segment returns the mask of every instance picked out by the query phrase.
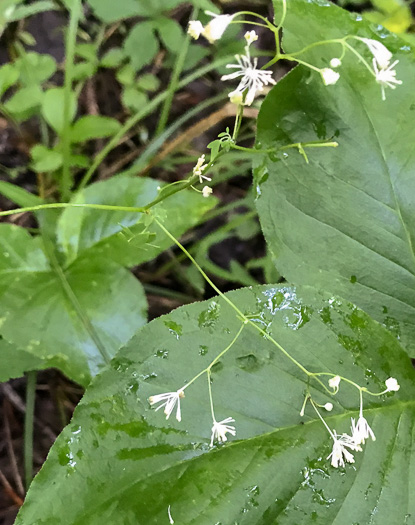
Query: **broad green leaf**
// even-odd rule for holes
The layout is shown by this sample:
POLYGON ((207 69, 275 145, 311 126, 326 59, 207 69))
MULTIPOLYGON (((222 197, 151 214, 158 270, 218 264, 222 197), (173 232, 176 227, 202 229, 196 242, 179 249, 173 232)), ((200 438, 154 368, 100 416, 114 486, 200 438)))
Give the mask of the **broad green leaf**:
MULTIPOLYGON (((63 88, 51 88, 44 93, 42 104, 42 115, 48 123, 58 134, 62 132, 64 125, 64 104, 65 96, 63 88)), ((69 113, 70 121, 72 121, 75 116, 77 108, 75 93, 71 93, 70 102, 70 109, 69 113)))
POLYGON ((30 354, 42 362, 42 367, 57 367, 79 384, 86 385, 103 364, 103 358, 97 347, 97 338, 110 357, 129 340, 138 327, 145 323, 146 302, 141 285, 128 271, 110 261, 94 259, 75 262, 63 271, 63 278, 49 264, 44 253, 40 238, 33 238, 22 228, 5 224, 0 226, 0 334, 7 341, 17 346, 19 350, 30 354), (69 296, 75 295, 77 304, 69 296), (68 281, 66 289, 62 279, 68 281))
POLYGON ((153 16, 159 14, 160 12, 172 9, 182 3, 182 0, 151 0, 151 3, 147 0, 118 0, 115 8, 113 0, 88 0, 96 15, 98 17, 106 23, 111 23, 123 19, 138 16, 153 16))
POLYGON ((39 144, 34 146, 31 150, 31 154, 32 160, 31 166, 33 170, 39 173, 44 172, 50 172, 55 170, 62 166, 63 160, 62 154, 59 152, 48 148, 43 145, 39 144))
MULTIPOLYGON (((67 208, 61 215, 58 231, 58 240, 69 262, 80 256, 89 258, 95 256, 110 259, 124 266, 131 267, 152 259, 173 244, 154 223, 146 228, 144 233, 157 235, 151 241, 151 245, 139 246, 132 241, 135 234, 143 234, 143 223, 140 212, 109 211, 81 208, 67 208), (124 228, 130 228, 129 237, 122 233, 124 228)), ((75 196, 71 202, 132 207, 142 207, 157 197, 160 183, 153 179, 142 177, 117 176, 105 181, 93 184, 75 196)), ((155 213, 162 211, 165 215, 164 220, 173 234, 178 237, 197 223, 204 214, 216 204, 216 200, 206 199, 188 189, 170 197, 155 207, 155 213)))
POLYGON ((158 41, 154 32, 154 25, 150 22, 142 22, 135 25, 130 31, 124 42, 124 50, 127 57, 129 57, 132 66, 135 71, 139 70, 145 65, 151 62, 151 61, 156 54, 159 48, 158 41))
MULTIPOLYGON (((340 77, 336 85, 324 86, 319 74, 298 66, 273 88, 262 105, 258 122, 257 146, 273 149, 291 143, 325 140, 337 140, 339 147, 306 149, 309 165, 294 148, 282 154, 270 153, 256 171, 258 194, 257 207, 265 237, 274 255, 278 271, 293 284, 307 284, 336 293, 352 301, 399 336, 411 355, 415 350, 415 152, 413 147, 415 132, 413 121, 415 102, 413 86, 414 54, 399 38, 383 30, 378 34, 371 31, 367 23, 329 3, 291 0, 284 30, 284 47, 288 53, 296 51, 313 42, 353 34, 382 40, 400 62, 396 65, 397 77, 404 83, 393 90, 386 88, 386 100, 382 101, 380 87, 371 75, 351 52, 346 54, 339 69, 340 77)), ((327 67, 330 60, 341 52, 339 45, 313 47, 301 58, 319 67, 327 67)), ((351 42, 371 64, 371 53, 362 42, 351 42)))
POLYGON ((21 350, 4 340, 0 340, 0 382, 8 381, 9 379, 23 376, 25 372, 38 369, 45 368, 46 366, 43 360, 27 351, 21 350))
MULTIPOLYGON (((179 389, 231 343, 242 323, 224 300, 218 299, 182 307, 142 328, 95 380, 76 410, 72 422, 58 439, 38 477, 33 482, 15 525, 50 523, 92 525, 103 523, 159 525, 169 523, 168 508, 174 522, 183 525, 289 525, 300 524, 335 525, 403 523, 415 511, 411 491, 413 479, 411 439, 415 416, 414 388, 415 373, 407 356, 391 334, 350 303, 303 288, 260 286, 232 292, 226 295, 309 370, 339 373, 379 393, 389 375, 397 377, 402 388, 398 393, 371 399, 365 395, 365 414, 378 439, 365 444, 364 451, 355 455, 356 464, 335 470, 327 459, 333 445, 328 432, 308 404, 304 419, 299 415, 307 382, 305 375, 252 326, 245 326, 239 339, 212 369, 212 392, 217 421, 233 416, 237 433, 225 445, 209 448, 212 422, 205 374, 185 391, 181 423, 149 407, 148 396, 179 389), (70 493, 71 505, 66 504, 70 493)), ((324 414, 327 424, 341 433, 349 431, 350 417, 358 417, 359 391, 343 383, 334 399, 313 384, 311 391, 317 403, 334 402, 333 412, 324 414)))
POLYGON ((71 131, 71 140, 75 143, 81 143, 92 139, 109 137, 115 134, 120 129, 121 125, 118 121, 112 118, 98 115, 90 115, 79 118, 73 125, 71 131))

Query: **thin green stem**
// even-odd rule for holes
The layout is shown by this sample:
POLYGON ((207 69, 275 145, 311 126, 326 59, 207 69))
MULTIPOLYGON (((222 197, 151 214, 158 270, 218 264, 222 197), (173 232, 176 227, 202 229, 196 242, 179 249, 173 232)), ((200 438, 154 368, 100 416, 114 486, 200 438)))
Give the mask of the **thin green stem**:
POLYGON ((282 15, 280 21, 276 27, 276 30, 279 31, 282 27, 284 23, 286 17, 287 11, 287 5, 286 0, 282 0, 282 15))
POLYGON ((239 131, 241 124, 244 109, 244 105, 239 105, 238 107, 237 116, 236 114, 234 129, 232 137, 232 141, 236 141, 239 131))
POLYGON ((258 331, 269 341, 275 346, 292 362, 308 376, 314 375, 310 372, 293 357, 276 341, 265 331, 241 312, 237 306, 224 294, 221 291, 211 280, 192 256, 176 238, 154 217, 153 218, 156 223, 164 232, 185 254, 198 270, 204 278, 225 302, 237 313, 239 318, 246 324, 250 324, 252 326, 258 331))
MULTIPOLYGON (((179 53, 176 59, 164 102, 162 108, 155 135, 158 136, 163 132, 166 126, 168 119, 174 95, 177 89, 180 76, 183 70, 190 43, 190 36, 186 34, 179 53)), ((191 20, 196 20, 200 9, 194 7, 191 17, 191 20)))
POLYGON ((351 45, 346 42, 345 41, 345 46, 360 60, 365 66, 371 74, 375 76, 373 69, 358 51, 355 50, 351 45))
POLYGON ((328 431, 333 440, 336 441, 336 439, 333 433, 329 427, 328 426, 324 419, 321 415, 314 403, 311 397, 309 399, 311 404, 316 412, 318 416, 328 431))
MULTIPOLYGON (((166 90, 159 94, 152 100, 140 111, 128 119, 116 135, 111 139, 94 159, 92 164, 85 174, 79 185, 79 189, 83 189, 88 183, 98 167, 111 150, 115 148, 124 135, 140 121, 150 114, 165 100, 168 95, 168 91, 166 90)), ((177 85, 177 90, 185 86, 191 82, 216 68, 224 65, 229 62, 229 55, 216 60, 209 64, 200 68, 183 78, 177 85)))
POLYGON ((274 153, 278 151, 295 148, 303 148, 308 147, 312 148, 327 147, 338 147, 339 144, 335 141, 325 142, 313 141, 315 142, 301 143, 294 143, 276 148, 261 149, 249 148, 233 144, 230 145, 231 149, 242 151, 251 154, 261 154, 274 153))
POLYGON ((296 58, 291 55, 284 55, 284 59, 289 61, 293 61, 305 66, 317 72, 321 73, 321 68, 319 68, 311 64, 300 59, 296 58))
POLYGON ((214 365, 233 345, 239 337, 242 331, 246 324, 245 321, 241 326, 239 330, 231 342, 223 351, 219 353, 207 367, 202 370, 195 376, 180 390, 184 390, 183 391, 196 381, 199 377, 206 373, 210 376, 211 370, 214 365))
POLYGON ((344 49, 345 43, 345 39, 330 39, 332 40, 327 40, 314 42, 306 46, 300 50, 292 53, 289 53, 289 57, 290 56, 294 58, 298 55, 302 54, 311 49, 318 46, 337 43, 343 46, 344 49))
POLYGON ((207 368, 207 370, 211 370, 213 366, 217 363, 222 356, 229 351, 239 337, 247 323, 245 322, 244 322, 231 342, 224 350, 217 355, 207 368))
POLYGON ((63 117, 62 142, 63 165, 62 176, 60 183, 60 193, 63 200, 69 200, 73 183, 72 179, 70 163, 71 151, 70 130, 71 118, 70 120, 72 93, 72 85, 74 69, 74 61, 76 41, 78 25, 81 14, 82 4, 82 0, 75 0, 71 3, 70 20, 66 42, 65 76, 64 81, 64 96, 63 117))
POLYGON ((32 480, 33 474, 33 439, 34 417, 35 397, 36 391, 37 371, 29 371, 26 375, 27 380, 26 389, 26 407, 24 425, 24 460, 25 482, 26 491, 28 490, 32 480))
POLYGON ((69 208, 87 208, 101 210, 116 211, 137 212, 141 213, 145 211, 145 208, 135 207, 129 207, 110 205, 71 203, 49 203, 51 204, 46 204, 26 207, 3 211, 0 212, 0 216, 5 216, 28 212, 50 209, 69 208))

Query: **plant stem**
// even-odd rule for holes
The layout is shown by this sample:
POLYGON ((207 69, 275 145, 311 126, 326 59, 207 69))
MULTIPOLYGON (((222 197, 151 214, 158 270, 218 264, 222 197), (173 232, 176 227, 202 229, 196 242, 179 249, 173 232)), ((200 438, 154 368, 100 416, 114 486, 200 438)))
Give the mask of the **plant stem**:
MULTIPOLYGON (((187 250, 154 216, 153 219, 164 232, 185 254, 198 270, 204 278, 223 300, 228 303, 231 308, 238 314, 238 318, 246 324, 250 324, 252 326, 258 331, 269 341, 275 346, 293 363, 309 377, 314 375, 293 357, 276 341, 269 334, 243 314, 241 310, 220 290, 206 274, 201 267, 187 250)), ((315 378, 318 382, 324 386, 318 378, 315 378)))
POLYGON ((76 41, 78 25, 82 6, 81 0, 73 0, 70 15, 70 21, 66 41, 65 77, 64 82, 64 99, 63 116, 64 120, 62 132, 62 144, 63 164, 62 177, 60 181, 60 191, 62 200, 66 201, 69 200, 73 181, 70 169, 71 146, 70 139, 70 117, 72 94, 72 84, 74 68, 74 61, 76 41))
POLYGON ((26 492, 28 490, 32 480, 33 470, 33 438, 34 416, 35 397, 37 373, 36 371, 29 371, 26 375, 27 380, 26 389, 26 408, 24 426, 24 461, 25 483, 26 492))
MULTIPOLYGON (((158 95, 152 100, 140 111, 128 119, 116 135, 112 138, 95 158, 92 164, 84 176, 79 185, 79 189, 83 189, 87 184, 95 172, 97 168, 112 149, 116 147, 123 136, 141 120, 148 116, 159 105, 168 97, 168 91, 166 90, 158 95)), ((185 86, 191 82, 216 68, 221 66, 229 62, 230 57, 226 56, 216 60, 209 64, 200 68, 183 78, 177 85, 177 90, 185 86)))

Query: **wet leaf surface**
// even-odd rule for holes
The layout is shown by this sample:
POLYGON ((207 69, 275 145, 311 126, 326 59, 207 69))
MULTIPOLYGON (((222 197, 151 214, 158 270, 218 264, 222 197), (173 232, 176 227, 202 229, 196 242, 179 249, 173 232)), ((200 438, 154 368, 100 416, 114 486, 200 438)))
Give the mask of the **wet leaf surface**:
MULTIPOLYGON (((175 523, 204 525, 221 524, 281 524, 306 523, 349 525, 353 523, 409 523, 414 511, 408 488, 412 482, 411 441, 415 414, 413 398, 415 373, 405 352, 390 333, 350 303, 304 288, 259 286, 226 294, 253 320, 310 370, 340 373, 378 393, 389 376, 395 376, 401 385, 400 392, 376 398, 365 397, 365 414, 378 439, 356 454, 356 463, 337 470, 330 466, 331 438, 309 405, 303 419, 299 414, 307 381, 306 376, 252 326, 246 326, 230 351, 219 360, 212 373, 212 390, 217 420, 234 417, 237 434, 226 444, 209 447, 212 422, 205 374, 190 386, 181 402, 182 420, 179 424, 172 415, 169 420, 149 406, 148 396, 177 390, 211 362, 232 340, 242 324, 222 298, 182 307, 148 324, 118 353, 108 368, 96 377, 76 411, 72 422, 58 439, 31 488, 16 525, 117 523, 130 524, 169 524, 168 507, 175 523)), ((356 389, 342 383, 331 414, 326 413, 326 422, 340 433, 349 431, 350 416, 356 417, 360 399, 356 389)), ((313 382, 312 395, 319 404, 333 399, 313 382)))

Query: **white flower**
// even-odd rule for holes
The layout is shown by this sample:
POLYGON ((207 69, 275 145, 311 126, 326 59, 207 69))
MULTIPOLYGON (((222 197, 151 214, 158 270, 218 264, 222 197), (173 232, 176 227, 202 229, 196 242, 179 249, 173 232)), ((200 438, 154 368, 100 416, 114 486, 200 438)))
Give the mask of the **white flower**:
POLYGON ((329 68, 324 68, 320 70, 321 77, 322 75, 323 82, 326 86, 335 84, 338 80, 340 76, 340 74, 329 68))
POLYGON ((390 61, 392 57, 392 53, 380 42, 372 39, 362 38, 358 38, 367 45, 379 67, 379 68, 384 69, 388 68, 390 61))
POLYGON ((362 412, 361 412, 356 424, 354 418, 351 418, 351 424, 352 438, 356 445, 365 444, 365 440, 371 437, 374 442, 376 438, 366 419, 363 416, 362 412))
POLYGON ((258 70, 257 65, 258 59, 255 57, 252 62, 250 55, 248 45, 246 48, 246 55, 236 55, 237 64, 228 64, 226 67, 230 69, 238 69, 239 71, 221 77, 221 80, 231 80, 237 78, 242 77, 238 86, 235 91, 232 91, 229 95, 231 102, 241 104, 243 100, 243 94, 246 89, 248 89, 245 99, 245 105, 251 105, 256 95, 257 91, 262 92, 264 85, 272 84, 276 83, 272 76, 272 71, 266 70, 258 70))
POLYGON ((218 15, 209 11, 205 11, 206 14, 213 17, 213 18, 204 28, 202 32, 203 36, 211 43, 221 38, 229 24, 230 24, 235 15, 218 15))
POLYGON ((166 420, 169 418, 177 403, 177 408, 176 417, 177 421, 181 422, 181 418, 180 399, 185 398, 184 392, 181 388, 176 392, 170 392, 156 395, 149 398, 149 403, 152 405, 162 402, 162 404, 157 407, 156 411, 165 406, 164 411, 166 416, 166 420))
POLYGON ((340 376, 336 375, 336 376, 330 378, 328 382, 329 386, 335 390, 338 390, 341 379, 340 376))
POLYGON ((340 67, 342 63, 340 59, 338 58, 333 58, 332 60, 331 58, 330 65, 333 69, 334 68, 340 67))
POLYGON ((189 21, 187 34, 188 33, 193 39, 197 40, 203 32, 204 28, 201 22, 197 20, 198 21, 189 21))
POLYGON ((400 386, 395 378, 394 378, 391 377, 386 380, 385 384, 387 388, 386 392, 387 391, 398 391, 400 388, 400 386))
POLYGON ((330 412, 330 410, 331 412, 333 408, 333 404, 329 402, 324 405, 325 410, 330 412))
POLYGON ((213 189, 208 186, 204 186, 202 190, 203 197, 207 198, 211 193, 212 195, 213 189))
POLYGON ((202 174, 208 165, 209 164, 204 164, 205 160, 205 155, 203 154, 198 160, 196 165, 193 169, 193 175, 198 176, 199 178, 200 183, 202 183, 204 179, 210 181, 212 179, 202 174))
POLYGON ((379 83, 381 87, 382 96, 382 100, 386 100, 385 93, 385 87, 389 87, 395 89, 397 84, 398 85, 402 84, 402 81, 396 79, 396 71, 393 69, 399 61, 397 60, 391 64, 385 69, 377 67, 377 63, 374 57, 373 62, 374 71, 377 83, 379 83))
POLYGON ((244 36, 248 46, 252 44, 254 41, 258 40, 258 36, 254 30, 250 30, 252 31, 247 31, 244 36))
POLYGON ((332 431, 334 432, 333 442, 334 440, 333 447, 331 454, 326 458, 331 460, 331 465, 336 468, 345 466, 345 460, 350 463, 354 463, 354 456, 346 449, 348 448, 354 451, 362 451, 361 447, 353 441, 352 437, 346 434, 337 435, 336 431, 332 431))
POLYGON ((219 443, 223 443, 227 441, 226 432, 234 436, 236 435, 236 431, 234 426, 227 424, 232 423, 236 420, 230 417, 229 417, 220 422, 214 421, 212 428, 212 432, 210 446, 212 447, 215 439, 217 439, 219 443))

